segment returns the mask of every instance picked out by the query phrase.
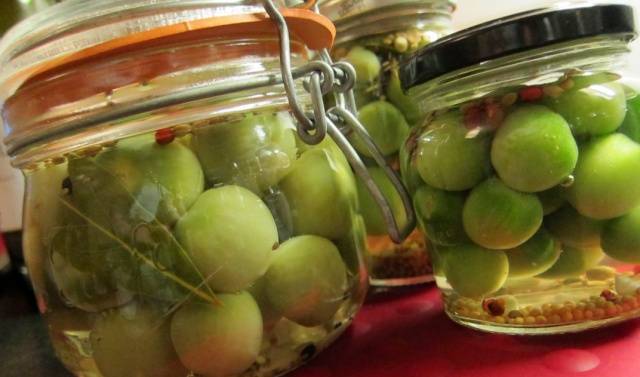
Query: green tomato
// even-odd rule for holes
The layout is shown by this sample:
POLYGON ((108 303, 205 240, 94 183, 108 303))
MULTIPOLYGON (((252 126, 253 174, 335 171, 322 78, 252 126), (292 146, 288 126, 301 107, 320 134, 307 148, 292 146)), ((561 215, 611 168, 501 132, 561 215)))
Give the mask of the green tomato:
MULTIPOLYGON (((375 101, 363 106, 359 111, 358 117, 361 122, 374 142, 378 147, 383 155, 388 156, 398 152, 401 144, 405 139, 409 131, 409 127, 402 113, 398 109, 388 102, 384 101, 375 101)), ((352 138, 353 145, 360 154, 369 157, 373 156, 360 137, 354 134, 352 138)))
POLYGON ((352 172, 336 160, 331 152, 321 149, 313 149, 306 152, 296 161, 292 170, 280 183, 280 188, 288 201, 295 235, 313 234, 332 239, 338 239, 349 231, 353 211, 357 202, 356 185, 352 172))
POLYGON ((476 243, 484 247, 492 249, 511 249, 525 242, 536 233, 542 222, 543 214, 542 205, 535 195, 518 192, 506 186, 503 182, 496 178, 490 178, 473 189, 466 200, 463 210, 463 225, 468 236, 476 243))
POLYGON ((445 114, 435 118, 423 134, 419 137, 414 155, 417 170, 423 181, 435 188, 452 191, 463 191, 471 188, 486 178, 490 172, 490 139, 485 135, 467 139, 467 130, 463 124, 462 115, 458 112, 445 114))
POLYGON ((638 207, 627 214, 621 217, 608 221, 604 227, 602 235, 602 247, 604 252, 609 256, 617 260, 629 263, 640 263, 640 207, 638 207))
POLYGON ((266 282, 266 291, 270 302, 277 311, 283 313, 284 317, 304 326, 316 326, 329 322, 333 317, 343 301, 347 290, 346 268, 338 250, 331 241, 317 236, 306 235, 293 238, 283 243, 275 253, 270 266, 265 276, 266 282))
POLYGON ((262 197, 262 199, 270 210, 275 221, 278 231, 278 237, 280 242, 290 238, 293 236, 293 225, 289 205, 286 197, 278 187, 272 187, 267 190, 262 197))
POLYGON ((207 127, 195 128, 192 144, 201 163, 208 182, 213 185, 226 184, 240 185, 257 193, 277 184, 290 170, 296 158, 295 126, 289 114, 280 113, 264 115, 250 115, 239 121, 217 124, 207 127))
POLYGON ((194 300, 188 302, 178 309, 172 319, 170 326, 170 332, 174 347, 182 363, 190 370, 200 375, 208 377, 225 377, 239 375, 250 367, 255 361, 259 354, 263 336, 263 323, 259 307, 251 295, 245 291, 237 294, 222 294, 217 296, 221 303, 217 305, 194 300))
POLYGON ((370 264, 369 260, 370 256, 366 250, 367 236, 367 231, 365 221, 361 215, 355 215, 351 231, 336 241, 336 245, 350 273, 356 276, 361 273, 361 268, 370 264))
POLYGON ((378 100, 379 82, 372 83, 356 82, 354 89, 354 96, 356 105, 358 109, 359 109, 372 102, 378 100))
POLYGON ((69 160, 69 173, 74 197, 81 210, 97 212, 101 210, 105 215, 103 227, 121 223, 122 232, 125 236, 139 221, 150 222, 156 219, 164 224, 171 225, 187 211, 204 189, 204 177, 197 159, 193 152, 181 143, 158 145, 150 135, 144 135, 139 137, 120 141, 114 148, 106 150, 95 157, 69 160))
POLYGON ((331 137, 327 136, 319 143, 315 145, 310 145, 305 143, 301 140, 297 138, 297 144, 298 150, 301 155, 308 151, 313 150, 322 150, 327 152, 330 154, 332 162, 340 165, 347 170, 351 170, 351 167, 346 157, 340 148, 337 144, 331 137))
MULTIPOLYGON (((360 201, 361 209, 361 215, 363 216, 368 234, 379 235, 387 234, 387 227, 382 214, 381 210, 362 180, 357 180, 358 197, 360 201)), ((390 204, 393 214, 399 226, 403 226, 406 222, 406 216, 402 200, 399 194, 391 182, 387 177, 383 169, 379 167, 370 167, 368 170, 374 182, 381 190, 384 196, 390 204)))
POLYGON ((600 84, 607 84, 617 80, 621 77, 618 74, 610 72, 601 72, 597 73, 585 73, 578 75, 573 75, 569 78, 573 83, 572 89, 576 90, 591 87, 589 86, 600 84))
POLYGON ((541 274, 537 276, 546 279, 560 279, 573 277, 577 277, 581 275, 591 268, 597 265, 602 259, 604 255, 602 251, 599 247, 580 248, 575 248, 563 245, 562 250, 558 259, 552 267, 541 274))
POLYGON ((398 71, 394 69, 391 72, 386 89, 386 94, 390 102, 394 104, 403 114, 406 120, 412 125, 419 123, 422 118, 419 106, 413 98, 405 94, 402 90, 400 81, 398 71))
MULTIPOLYGON (((247 288, 266 271, 272 250, 277 245, 278 239, 277 226, 268 208, 259 197, 243 187, 230 185, 208 190, 203 193, 189 211, 178 221, 175 231, 177 239, 186 251, 193 264, 182 266, 183 275, 188 275, 195 266, 211 288, 215 291, 224 292, 236 292, 247 288)), ((196 281, 199 285, 202 281, 196 281)))
POLYGON ((549 233, 545 229, 540 229, 536 234, 523 244, 506 252, 509 262, 509 277, 531 277, 539 274, 549 269, 558 259, 561 251, 559 243, 555 242, 549 233))
POLYGON ((509 270, 509 266, 507 257, 503 251, 491 250, 472 244, 464 244, 448 248, 443 265, 444 269, 444 274, 454 291, 464 297, 479 298, 497 291, 502 287, 508 276, 509 270))
POLYGON ((579 159, 574 174, 575 181, 568 190, 568 200, 582 215, 596 219, 609 219, 623 215, 640 204, 640 150, 640 146, 623 134, 613 134, 595 138, 581 146, 579 159))
POLYGON ((537 196, 541 203, 543 207, 543 211, 544 215, 548 215, 554 212, 563 206, 566 202, 566 189, 561 186, 556 186, 550 189, 536 193, 537 196))
POLYGON ((270 302, 266 290, 266 280, 264 276, 255 281, 253 285, 247 290, 255 300, 261 312, 264 327, 268 329, 274 326, 282 317, 282 313, 277 310, 270 302))
POLYGON ((412 156, 412 152, 415 148, 416 140, 422 131, 422 127, 415 127, 411 129, 406 141, 402 143, 399 152, 399 161, 401 177, 409 193, 413 195, 418 188, 424 184, 424 182, 421 177, 416 168, 412 156))
POLYGON ((627 101, 627 111, 626 116, 620 128, 619 127, 619 132, 626 135, 632 140, 636 142, 640 142, 640 95, 635 94, 635 97, 627 101))
POLYGON ((546 227, 553 235, 557 239, 564 245, 577 248, 596 247, 600 245, 600 235, 604 222, 582 216, 572 207, 568 205, 545 218, 544 223, 546 227))
POLYGON ((151 143, 146 145, 147 150, 142 154, 139 167, 144 173, 145 179, 136 198, 141 207, 149 211, 150 208, 158 208, 157 217, 163 224, 171 225, 187 211, 204 190, 204 176, 201 168, 193 152, 188 148, 179 143, 173 143, 166 145, 160 145, 156 143, 151 143))
POLYGON ((538 105, 526 105, 517 108, 507 116, 495 136, 492 144, 491 157, 493 165, 501 179, 509 186, 517 190, 525 192, 537 192, 552 188, 563 181, 572 172, 576 165, 578 157, 578 148, 568 124, 561 116, 545 107, 538 105))
POLYGON ((550 100, 552 108, 562 115, 571 126, 573 131, 577 135, 589 135, 594 136, 607 134, 616 130, 623 122, 626 112, 626 98, 624 90, 620 84, 613 82, 607 83, 596 83, 586 86, 577 85, 573 88, 566 91, 557 98, 550 100))
POLYGON ((98 317, 90 334, 91 347, 93 351, 93 357, 102 375, 106 377, 139 376, 170 377, 187 375, 188 371, 179 360, 173 347, 169 331, 169 321, 167 315, 163 311, 148 305, 132 304, 124 308, 108 312, 98 317))
POLYGON ((439 245, 455 245, 468 240, 463 225, 462 216, 465 199, 465 195, 457 192, 448 192, 424 185, 418 189, 414 195, 414 207, 419 224, 430 241, 439 245))
POLYGON ((380 76, 381 68, 381 63, 376 54, 369 50, 360 46, 354 46, 343 59, 352 64, 356 72, 356 83, 369 83, 375 81, 380 76))
POLYGON ((450 248, 445 246, 440 246, 430 243, 430 240, 427 239, 427 250, 429 250, 429 256, 431 260, 433 271, 434 276, 444 278, 444 275, 446 260, 450 248))

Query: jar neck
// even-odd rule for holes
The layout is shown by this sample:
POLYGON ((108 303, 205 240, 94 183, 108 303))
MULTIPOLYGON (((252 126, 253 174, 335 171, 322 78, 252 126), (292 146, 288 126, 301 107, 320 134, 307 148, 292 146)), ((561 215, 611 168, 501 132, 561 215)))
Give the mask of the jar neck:
MULTIPOLYGON (((111 119, 107 122, 85 128, 72 127, 73 123, 85 118, 102 117, 108 118, 110 113, 135 103, 160 99, 169 94, 200 87, 227 86, 240 81, 274 76, 280 73, 278 39, 274 37, 255 37, 207 38, 136 50, 126 50, 51 70, 28 81, 3 103, 2 115, 6 132, 4 142, 7 147, 16 147, 16 152, 12 154, 12 165, 19 167, 72 153, 76 150, 122 138, 182 124, 193 125, 205 120, 214 121, 231 117, 235 114, 262 110, 279 111, 288 109, 287 97, 282 85, 249 89, 173 106, 162 107, 147 113, 111 119)), ((303 44, 294 40, 292 44, 292 63, 296 66, 306 63, 308 53, 303 44)), ((298 95, 308 99, 303 87, 296 82, 298 95)))
POLYGON ((485 62, 449 73, 407 90, 408 94, 418 102, 423 113, 428 113, 441 109, 451 107, 496 93, 507 88, 525 85, 541 85, 555 82, 561 79, 566 73, 577 70, 592 73, 607 71, 615 72, 624 68, 629 50, 628 43, 631 37, 627 34, 621 35, 595 37, 553 45, 508 56, 485 62))
POLYGON ((327 15, 334 21, 337 31, 336 44, 345 44, 363 38, 394 32, 414 29, 434 31, 434 39, 450 32, 451 28, 451 17, 454 7, 453 2, 446 0, 399 1, 379 0, 345 1, 339 3, 344 7, 337 10, 331 10, 332 15, 327 15))

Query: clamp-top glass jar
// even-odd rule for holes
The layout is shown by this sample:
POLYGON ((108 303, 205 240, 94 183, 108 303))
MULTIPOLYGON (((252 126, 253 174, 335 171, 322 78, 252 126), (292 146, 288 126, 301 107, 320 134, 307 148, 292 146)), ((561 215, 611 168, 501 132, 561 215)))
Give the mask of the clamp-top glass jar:
MULTIPOLYGON (((399 149, 410 128, 419 124, 422 118, 416 103, 402 92, 398 75, 398 65, 401 58, 451 32, 451 16, 456 3, 449 0, 369 0, 356 2, 339 0, 320 1, 320 11, 336 24, 337 31, 336 46, 331 53, 334 58, 347 61, 355 67, 357 74, 355 90, 355 101, 359 110, 358 117, 389 162, 399 171, 399 149)), ((393 243, 385 233, 385 225, 379 210, 365 188, 359 185, 359 195, 362 208, 361 212, 366 223, 369 270, 372 286, 403 286, 433 281, 430 262, 423 235, 419 230, 414 231, 402 244, 393 243)), ((402 210, 402 203, 387 185, 386 194, 398 215, 402 210)), ((378 167, 371 166, 370 173, 384 189, 384 176, 378 167)), ((367 162, 368 153, 354 135, 354 145, 367 162)))
POLYGON ((445 299, 447 313, 454 321, 482 330, 514 334, 538 334, 570 332, 606 325, 640 316, 640 242, 640 138, 640 101, 638 81, 623 72, 628 42, 636 36, 631 6, 580 4, 514 15, 453 34, 420 51, 401 66, 401 81, 429 118, 411 133, 405 144, 403 179, 415 189, 414 204, 419 221, 433 247, 436 281, 445 299))
POLYGON ((308 48, 330 48, 335 29, 327 19, 307 9, 278 9, 270 2, 264 2, 271 15, 283 16, 292 30, 291 55, 281 53, 290 43, 278 40, 287 28, 266 15, 264 6, 255 1, 190 1, 168 0, 104 1, 68 0, 18 25, 0 43, 0 60, 3 67, 1 102, 7 137, 5 143, 15 165, 24 171, 27 183, 24 240, 27 264, 58 357, 76 375, 131 376, 270 376, 282 374, 312 357, 336 338, 352 320, 366 293, 367 277, 359 252, 363 247, 364 229, 357 213, 356 181, 339 144, 327 138, 315 146, 303 143, 286 95, 300 101, 302 110, 311 109, 310 97, 299 81, 288 91, 283 88, 280 64, 286 66, 290 57, 296 77, 312 71, 311 90, 329 81, 331 66, 320 83, 315 65, 307 65, 308 48))

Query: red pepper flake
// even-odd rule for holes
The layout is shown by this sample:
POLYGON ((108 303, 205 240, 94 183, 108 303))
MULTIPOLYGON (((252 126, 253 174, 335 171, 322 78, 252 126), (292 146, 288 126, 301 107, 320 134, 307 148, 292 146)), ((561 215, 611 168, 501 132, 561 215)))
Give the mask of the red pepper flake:
POLYGON ((491 103, 486 105, 485 109, 489 124, 493 127, 496 128, 501 124, 504 119, 504 112, 502 108, 499 104, 495 103, 491 103))
POLYGON ((165 145, 170 143, 175 139, 175 135, 173 131, 169 128, 163 128, 165 129, 160 129, 156 131, 155 136, 155 142, 161 145, 165 145))
POLYGON ((464 124, 467 129, 473 129, 482 126, 482 122, 484 118, 484 114, 482 108, 479 106, 473 106, 465 110, 464 117, 464 124))
POLYGON ((612 291, 608 289, 606 289, 602 291, 600 296, 604 298, 607 301, 615 301, 617 297, 617 295, 612 291))
POLYGON ((505 303, 504 299, 486 299, 482 301, 482 306, 484 311, 494 316, 499 316, 505 314, 505 307, 506 303, 505 303))
POLYGON ((521 100, 527 102, 531 102, 536 101, 542 98, 544 94, 543 89, 540 87, 533 86, 531 87, 526 87, 520 90, 519 92, 519 96, 521 100))

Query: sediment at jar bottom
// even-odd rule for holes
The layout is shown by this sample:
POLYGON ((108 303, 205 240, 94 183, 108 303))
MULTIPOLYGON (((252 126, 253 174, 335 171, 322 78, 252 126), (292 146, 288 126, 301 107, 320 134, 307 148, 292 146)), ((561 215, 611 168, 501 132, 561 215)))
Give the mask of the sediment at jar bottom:
POLYGON ((537 333, 575 331, 638 316, 640 277, 633 265, 639 261, 640 248, 635 236, 640 233, 640 222, 635 220, 640 205, 639 144, 633 139, 636 93, 616 81, 620 76, 609 74, 581 76, 571 72, 556 82, 541 86, 500 90, 497 94, 437 112, 420 128, 413 130, 402 147, 402 178, 410 180, 418 221, 433 247, 437 283, 444 293, 448 313, 456 320, 476 328, 507 333, 535 333, 537 328, 550 328, 537 333))
POLYGON ((372 285, 379 286, 403 286, 427 283, 433 280, 430 250, 425 241, 424 235, 416 229, 400 244, 393 242, 389 236, 368 235, 366 241, 369 258, 368 262, 372 285))
POLYGON ((79 330, 68 321, 57 320, 51 332, 61 339, 82 338, 88 340, 92 350, 69 347, 63 352, 76 354, 67 360, 86 360, 93 353, 93 362, 68 367, 72 370, 109 375, 133 374, 179 376, 191 371, 206 376, 271 376, 295 367, 310 357, 299 348, 323 349, 349 324, 364 296, 361 256, 364 240, 355 215, 357 207, 355 179, 343 155, 330 139, 317 146, 296 147, 298 142, 285 124, 293 122, 285 112, 276 115, 253 114, 231 123, 209 122, 198 134, 184 133, 172 140, 145 135, 79 151, 34 173, 67 176, 58 187, 49 187, 57 215, 35 232, 46 236, 39 248, 27 252, 43 254, 49 281, 44 283, 50 313, 72 313, 88 321, 87 329, 79 330), (237 161, 233 174, 219 174, 221 178, 211 179, 205 166, 217 165, 213 153, 204 157, 204 142, 195 138, 209 138, 213 144, 226 145, 225 161, 237 161), (265 156, 277 149, 288 149, 289 163, 263 166, 265 156), (241 138, 236 144, 224 142, 225 138, 241 138), (255 135, 270 135, 267 139, 253 140, 255 135), (133 352, 143 346, 143 352, 133 352))

